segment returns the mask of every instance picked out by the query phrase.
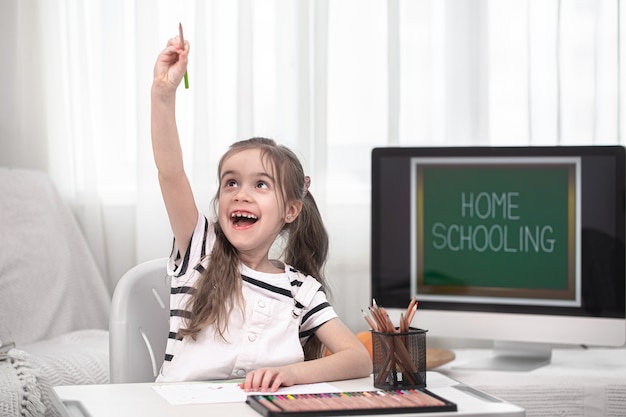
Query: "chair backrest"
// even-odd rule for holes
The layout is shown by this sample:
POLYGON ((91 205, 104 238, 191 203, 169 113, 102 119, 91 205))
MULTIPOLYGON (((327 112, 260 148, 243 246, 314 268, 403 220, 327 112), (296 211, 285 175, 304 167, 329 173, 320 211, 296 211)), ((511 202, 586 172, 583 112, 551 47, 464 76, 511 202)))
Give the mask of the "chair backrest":
POLYGON ((155 380, 164 359, 169 323, 169 312, 170 278, 166 272, 167 258, 160 258, 142 263, 132 268, 123 275, 116 286, 112 300, 109 327, 109 351, 110 383, 151 382, 155 380))

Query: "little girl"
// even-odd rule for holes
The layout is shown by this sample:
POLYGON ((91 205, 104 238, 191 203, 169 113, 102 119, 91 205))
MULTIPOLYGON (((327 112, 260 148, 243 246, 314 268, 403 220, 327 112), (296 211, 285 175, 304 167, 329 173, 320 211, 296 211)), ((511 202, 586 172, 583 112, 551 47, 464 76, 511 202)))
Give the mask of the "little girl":
POLYGON ((280 386, 355 378, 369 375, 373 369, 369 353, 350 330, 340 320, 326 298, 322 270, 327 256, 328 238, 315 202, 309 190, 310 181, 294 153, 268 139, 256 138, 234 143, 221 159, 218 167, 219 187, 214 200, 217 211, 217 222, 210 221, 198 211, 184 167, 175 117, 176 90, 187 69, 189 42, 182 47, 177 37, 170 40, 157 59, 151 93, 151 122, 153 151, 162 193, 174 237, 174 245, 168 264, 168 272, 172 277, 170 328, 165 361, 157 381, 214 380, 245 377, 242 387, 246 390, 275 391, 280 386), (285 263, 268 259, 270 249, 279 234, 286 236, 285 263), (324 345, 333 355, 321 356, 324 345))

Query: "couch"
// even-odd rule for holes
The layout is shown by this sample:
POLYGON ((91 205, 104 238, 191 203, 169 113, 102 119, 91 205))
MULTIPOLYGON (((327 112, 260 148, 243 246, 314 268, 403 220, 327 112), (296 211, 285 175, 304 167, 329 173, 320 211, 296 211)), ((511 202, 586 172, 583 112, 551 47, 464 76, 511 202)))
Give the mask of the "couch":
POLYGON ((48 394, 53 386, 60 385, 108 383, 108 322, 110 303, 110 293, 91 253, 73 213, 61 197, 48 175, 38 171, 0 167, 0 341, 5 347, 5 352, 0 353, 0 415, 4 417, 21 416, 53 416, 55 412, 50 407, 48 394))

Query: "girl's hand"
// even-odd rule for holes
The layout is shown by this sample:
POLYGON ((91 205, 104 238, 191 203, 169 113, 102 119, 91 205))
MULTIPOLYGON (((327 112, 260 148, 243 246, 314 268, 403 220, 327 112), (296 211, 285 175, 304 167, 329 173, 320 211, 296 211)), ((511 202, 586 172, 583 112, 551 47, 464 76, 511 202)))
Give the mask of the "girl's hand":
POLYGON ((286 366, 282 368, 261 368, 248 373, 244 382, 239 385, 245 391, 275 392, 280 386, 291 386, 295 384, 295 377, 286 366))
POLYGON ((184 50, 181 46, 179 37, 178 36, 169 40, 165 49, 159 55, 154 67, 153 78, 153 88, 163 91, 175 91, 177 87, 180 83, 187 69, 189 51, 190 47, 189 43, 185 41, 184 50))

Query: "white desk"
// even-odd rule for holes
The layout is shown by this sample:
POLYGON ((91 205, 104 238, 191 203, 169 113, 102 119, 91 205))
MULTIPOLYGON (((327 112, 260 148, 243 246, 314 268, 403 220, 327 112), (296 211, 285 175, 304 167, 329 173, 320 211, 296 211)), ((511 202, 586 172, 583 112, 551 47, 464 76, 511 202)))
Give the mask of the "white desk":
POLYGON ((492 351, 487 349, 455 349, 456 360, 438 368, 437 371, 466 384, 521 406, 525 409, 528 417, 566 416, 571 417, 626 417, 626 348, 574 348, 552 349, 552 359, 549 365, 527 372, 517 372, 462 370, 455 367, 488 357, 492 351))
MULTIPOLYGON (((233 403, 190 405, 171 405, 153 389, 154 383, 141 383, 137 384, 124 384, 65 386, 55 387, 52 399, 54 406, 63 417, 89 416, 94 417, 126 416, 133 417, 145 416, 156 417, 203 417, 212 416, 247 417, 260 417, 258 413, 245 403, 233 403), (74 413, 62 403, 79 403, 87 413, 74 413)), ((437 372, 428 372, 427 377, 428 390, 457 404, 458 412, 417 413, 413 416, 464 417, 468 416, 497 417, 522 417, 526 414, 522 408, 472 389, 437 372)), ((370 377, 346 381, 333 382, 332 385, 345 392, 353 391, 374 390, 370 377)), ((401 414, 405 417, 410 414, 401 414)))

